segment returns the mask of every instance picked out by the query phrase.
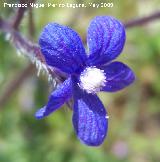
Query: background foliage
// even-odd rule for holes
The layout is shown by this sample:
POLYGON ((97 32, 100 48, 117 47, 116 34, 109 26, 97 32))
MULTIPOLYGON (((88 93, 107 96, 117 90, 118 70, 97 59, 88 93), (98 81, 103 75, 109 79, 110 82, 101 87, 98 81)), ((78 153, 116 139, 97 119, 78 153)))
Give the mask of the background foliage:
MULTIPOLYGON (((100 93, 99 95, 108 111, 109 115, 109 127, 108 136, 103 145, 97 148, 86 147, 77 140, 73 130, 71 120, 72 112, 65 106, 57 111, 52 115, 43 120, 38 121, 33 117, 36 110, 44 105, 47 101, 47 97, 52 89, 45 74, 38 77, 36 70, 31 70, 21 85, 13 85, 15 89, 13 94, 6 98, 6 103, 0 106, 0 162, 80 162, 159 162, 160 160, 160 103, 160 20, 143 25, 127 29, 127 39, 125 47, 122 54, 118 59, 126 63, 132 68, 136 75, 137 79, 133 85, 117 93, 100 93)), ((75 9, 67 8, 46 8, 32 9, 34 22, 35 26, 35 30, 32 34, 32 39, 37 43, 38 37, 43 27, 49 22, 56 22, 62 24, 68 25, 78 31, 85 43, 86 31, 91 19, 95 16, 100 15, 111 15, 119 19, 124 22, 140 17, 146 16, 154 12, 160 8, 159 0, 141 0, 133 1, 129 0, 123 1, 113 0, 114 8, 101 8, 97 9, 93 8, 88 9, 84 8, 75 9)), ((18 57, 17 52, 8 42, 4 34, 0 32, 0 96, 2 96, 8 88, 10 84, 22 71, 30 62, 26 57, 18 57)), ((27 37, 31 38, 28 25, 29 17, 28 11, 26 12, 20 26, 20 32, 27 37)), ((16 8, 4 8, 1 0, 0 7, 0 15, 7 20, 11 20, 15 12, 16 8)), ((62 2, 77 3, 75 0, 62 2)), ((86 0, 85 3, 94 2, 90 0, 86 0)), ((43 0, 40 0, 39 3, 47 3, 43 0)), ((54 2, 50 0, 46 2, 54 2)), ((54 3, 59 2, 55 0, 54 3)), ((97 3, 100 1, 93 1, 97 3)))

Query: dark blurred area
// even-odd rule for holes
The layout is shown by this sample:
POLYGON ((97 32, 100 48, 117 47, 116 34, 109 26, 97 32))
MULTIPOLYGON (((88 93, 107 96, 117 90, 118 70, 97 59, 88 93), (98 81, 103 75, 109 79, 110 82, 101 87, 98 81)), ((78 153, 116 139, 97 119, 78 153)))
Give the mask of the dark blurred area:
MULTIPOLYGON (((75 134, 72 125, 72 111, 65 105, 60 109, 45 119, 41 120, 36 120, 34 114, 37 109, 45 105, 49 94, 53 88, 52 84, 48 82, 47 76, 41 73, 37 77, 37 71, 34 65, 30 64, 30 60, 26 57, 17 55, 17 50, 8 42, 7 35, 0 31, 0 130, 0 162, 80 162, 160 162, 160 18, 142 25, 137 25, 126 29, 127 38, 124 50, 117 60, 124 62, 132 68, 136 75, 136 81, 129 87, 117 93, 100 93, 99 95, 109 114, 109 126, 108 135, 103 145, 96 148, 91 148, 80 143, 75 134)), ((107 7, 99 8, 90 7, 86 8, 63 8, 55 7, 34 8, 26 9, 22 20, 19 27, 19 33, 37 43, 39 35, 43 27, 49 22, 56 22, 60 24, 67 25, 71 27, 79 33, 85 44, 86 42, 86 34, 87 28, 92 18, 98 15, 111 15, 125 23, 132 20, 150 15, 160 9, 160 5, 159 0, 135 0, 137 1, 128 0, 124 1, 112 0, 114 5, 111 9, 107 7)), ((7 21, 12 22, 15 17, 18 8, 11 7, 4 7, 3 3, 18 3, 19 1, 10 1, 0 0, 0 16, 7 21)), ((69 0, 60 2, 62 3, 101 3, 97 0, 93 1, 89 0, 84 1, 69 0)), ((53 3, 51 0, 40 0, 34 3, 53 3)), ((59 1, 55 0, 54 3, 60 3, 59 1)))

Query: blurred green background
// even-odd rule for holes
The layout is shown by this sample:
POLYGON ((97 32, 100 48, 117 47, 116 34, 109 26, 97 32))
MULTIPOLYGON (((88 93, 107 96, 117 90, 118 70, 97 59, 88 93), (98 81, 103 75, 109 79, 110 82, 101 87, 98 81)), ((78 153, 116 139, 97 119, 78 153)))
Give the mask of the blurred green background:
MULTIPOLYGON (((145 25, 127 29, 127 38, 124 50, 118 59, 129 65, 135 73, 137 78, 133 85, 117 93, 100 93, 99 95, 103 102, 109 114, 109 126, 108 135, 103 145, 99 147, 94 148, 83 145, 77 139, 73 129, 71 120, 72 112, 68 109, 66 105, 45 119, 41 120, 35 120, 34 115, 35 111, 46 103, 49 94, 53 87, 48 81, 46 75, 37 76, 37 72, 35 69, 27 72, 25 79, 22 84, 14 85, 10 85, 22 72, 31 62, 25 57, 19 57, 16 50, 10 45, 3 33, 0 33, 0 97, 2 97, 9 88, 14 89, 14 93, 5 99, 6 102, 0 105, 0 162, 160 162, 160 20, 156 20, 145 25)), ((140 17, 149 15, 160 8, 159 0, 134 0, 136 1, 128 0, 123 1, 117 0, 111 0, 115 6, 111 8, 80 8, 76 9, 68 8, 37 8, 32 9, 35 30, 32 34, 32 39, 37 43, 38 37, 43 27, 49 22, 56 22, 61 24, 68 25, 75 29, 81 36, 84 42, 86 38, 86 30, 92 18, 98 15, 111 15, 119 19, 124 22, 140 17)), ((20 32, 27 37, 31 39, 31 34, 29 34, 29 12, 26 12, 20 26, 20 32)), ((0 7, 0 15, 5 19, 10 21, 16 12, 16 8, 4 8, 1 0, 0 7)), ((40 0, 39 3, 54 2, 50 0, 40 0)), ((60 1, 67 3, 78 3, 73 0, 71 1, 60 1)), ((19 1, 5 1, 12 3, 19 1)), ((92 1, 86 0, 86 4, 92 1)), ((54 3, 58 3, 58 0, 55 0, 54 3)), ((96 4, 101 1, 94 1, 96 4)))

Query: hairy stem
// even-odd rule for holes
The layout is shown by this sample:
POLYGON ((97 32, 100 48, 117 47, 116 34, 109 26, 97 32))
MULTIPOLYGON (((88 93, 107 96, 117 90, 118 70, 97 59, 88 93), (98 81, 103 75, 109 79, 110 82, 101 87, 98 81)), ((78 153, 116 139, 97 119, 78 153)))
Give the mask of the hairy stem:
MULTIPOLYGON (((24 16, 25 12, 27 8, 23 7, 22 7, 18 8, 18 9, 16 13, 14 18, 13 19, 12 25, 15 30, 18 30, 20 24, 24 16)), ((20 0, 19 3, 20 4, 26 4, 27 3, 28 4, 36 1, 34 0, 28 0, 26 3, 26 0, 20 0)))
POLYGON ((137 26, 143 25, 152 21, 157 20, 155 19, 160 19, 160 11, 158 11, 150 15, 145 17, 139 18, 126 22, 125 25, 126 28, 129 28, 137 26))

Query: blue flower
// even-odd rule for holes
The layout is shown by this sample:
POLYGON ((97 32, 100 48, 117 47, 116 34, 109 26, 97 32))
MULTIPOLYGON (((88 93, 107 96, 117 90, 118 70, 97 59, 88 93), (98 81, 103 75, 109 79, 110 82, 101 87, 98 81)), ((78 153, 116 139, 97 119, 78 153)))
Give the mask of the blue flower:
POLYGON ((97 146, 101 144, 106 136, 108 127, 108 115, 102 103, 95 93, 100 91, 111 92, 115 92, 124 88, 132 83, 135 78, 134 74, 128 66, 120 62, 110 62, 113 60, 121 53, 125 42, 125 29, 121 22, 110 16, 97 16, 92 20, 88 29, 87 40, 89 51, 87 55, 82 42, 79 36, 75 31, 68 27, 54 23, 50 23, 45 26, 40 36, 39 42, 42 54, 43 54, 48 65, 59 69, 67 74, 68 78, 54 91, 50 95, 48 103, 35 114, 36 118, 40 119, 45 117, 52 113, 72 98, 74 99, 73 112, 73 125, 76 133, 81 142, 91 146, 97 146))

